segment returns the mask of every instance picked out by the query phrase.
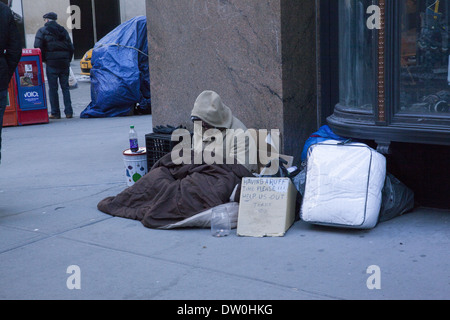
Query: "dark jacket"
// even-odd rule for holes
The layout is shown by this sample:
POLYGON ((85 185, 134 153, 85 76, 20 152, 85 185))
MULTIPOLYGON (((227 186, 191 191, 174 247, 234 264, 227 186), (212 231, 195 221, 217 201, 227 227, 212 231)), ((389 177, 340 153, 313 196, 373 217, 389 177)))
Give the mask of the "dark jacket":
POLYGON ((50 21, 45 24, 45 26, 39 29, 36 35, 35 40, 34 47, 41 49, 43 61, 49 66, 54 68, 63 69, 68 68, 73 57, 74 49, 72 42, 68 33, 64 28, 55 21, 50 21))
POLYGON ((22 53, 22 47, 19 34, 12 12, 7 6, 0 2, 0 90, 6 90, 20 60, 22 53))

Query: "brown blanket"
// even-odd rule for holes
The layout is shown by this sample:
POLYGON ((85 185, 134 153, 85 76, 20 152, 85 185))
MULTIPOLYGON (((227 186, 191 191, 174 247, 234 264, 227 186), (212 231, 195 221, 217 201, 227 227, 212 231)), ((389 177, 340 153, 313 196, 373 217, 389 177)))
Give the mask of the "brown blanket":
POLYGON ((238 164, 232 165, 210 165, 204 164, 176 165, 172 162, 170 153, 159 160, 148 173, 136 183, 114 197, 108 197, 98 203, 98 209, 103 212, 114 216, 137 220, 141 221, 146 228, 158 228, 181 221, 213 207, 229 202, 230 197, 236 185, 240 183, 243 177, 249 177, 253 175, 243 166, 238 164))

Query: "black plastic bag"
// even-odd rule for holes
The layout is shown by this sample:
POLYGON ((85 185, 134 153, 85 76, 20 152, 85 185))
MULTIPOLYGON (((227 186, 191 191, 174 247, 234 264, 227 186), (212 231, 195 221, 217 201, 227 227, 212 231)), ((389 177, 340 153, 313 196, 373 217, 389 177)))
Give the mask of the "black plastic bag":
POLYGON ((387 173, 385 182, 384 186, 382 190, 382 202, 380 211, 379 222, 387 221, 408 212, 414 208, 414 192, 400 181, 396 177, 389 173, 387 173))
POLYGON ((305 188, 306 178, 306 168, 302 168, 304 169, 299 170, 299 172, 292 177, 292 181, 294 185, 301 195, 303 196, 305 188))
POLYGON ((171 134, 178 129, 187 129, 181 125, 177 127, 171 126, 172 125, 167 125, 165 126, 157 126, 153 128, 153 133, 164 134, 171 134))
POLYGON ((277 158, 279 159, 274 159, 265 166, 266 169, 270 167, 271 169, 272 161, 277 161, 279 162, 278 166, 278 170, 275 172, 271 172, 269 171, 267 172, 263 170, 261 176, 262 177, 271 177, 275 178, 276 177, 291 178, 291 176, 285 166, 288 162, 282 158, 277 158))
MULTIPOLYGON (((261 177, 278 178, 289 178, 294 184, 293 178, 298 174, 298 170, 294 172, 290 173, 285 166, 288 162, 285 159, 281 158, 277 158, 279 159, 274 159, 271 161, 278 161, 278 170, 275 172, 269 172, 265 174, 263 173, 259 176, 261 177)), ((297 188, 296 198, 295 217, 295 221, 299 221, 300 219, 300 212, 302 200, 302 194, 299 193, 297 188)), ((271 166, 271 162, 269 162, 266 166, 265 168, 270 168, 271 166)))

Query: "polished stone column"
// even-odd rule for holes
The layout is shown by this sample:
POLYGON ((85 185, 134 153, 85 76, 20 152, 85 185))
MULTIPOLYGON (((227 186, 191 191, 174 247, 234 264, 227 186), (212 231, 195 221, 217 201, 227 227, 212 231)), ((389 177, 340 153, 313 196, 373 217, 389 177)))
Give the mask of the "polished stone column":
POLYGON ((265 129, 279 129, 283 138, 283 153, 294 155, 298 161, 305 140, 316 128, 316 64, 315 41, 315 0, 147 0, 147 11, 153 119, 153 126, 170 124, 176 126, 181 124, 191 128, 190 113, 197 96, 204 90, 214 90, 221 96, 223 101, 248 128, 265 129))

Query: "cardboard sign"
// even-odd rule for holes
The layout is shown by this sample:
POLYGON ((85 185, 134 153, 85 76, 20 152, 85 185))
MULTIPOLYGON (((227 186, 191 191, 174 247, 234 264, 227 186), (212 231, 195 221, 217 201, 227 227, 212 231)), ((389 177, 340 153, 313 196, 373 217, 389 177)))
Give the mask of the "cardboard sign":
POLYGON ((237 231, 238 236, 250 236, 254 237, 275 236, 284 236, 285 232, 289 229, 294 222, 295 218, 295 210, 297 191, 289 178, 244 178, 242 182, 237 231))

